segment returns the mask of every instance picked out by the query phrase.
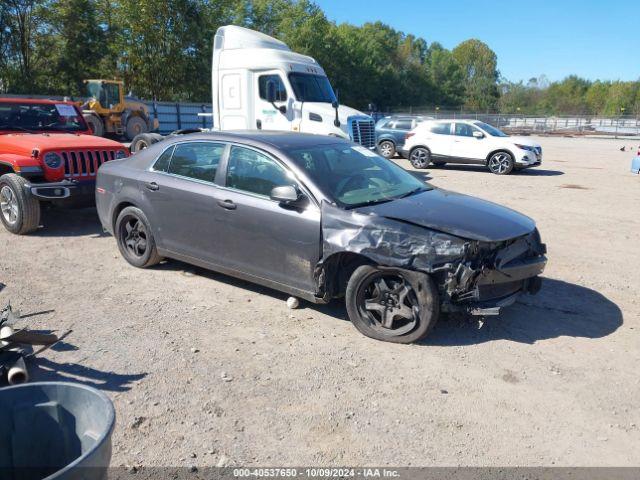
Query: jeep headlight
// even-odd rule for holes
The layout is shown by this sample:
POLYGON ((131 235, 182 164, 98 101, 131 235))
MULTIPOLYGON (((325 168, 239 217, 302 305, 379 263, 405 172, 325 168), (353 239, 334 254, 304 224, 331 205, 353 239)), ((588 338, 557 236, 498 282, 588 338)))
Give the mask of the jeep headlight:
POLYGON ((52 152, 48 153, 44 156, 44 162, 46 166, 52 169, 57 169, 61 166, 62 162, 62 158, 57 153, 52 152))
POLYGON ((117 150, 115 154, 115 159, 122 159, 127 157, 126 151, 122 150, 117 150))

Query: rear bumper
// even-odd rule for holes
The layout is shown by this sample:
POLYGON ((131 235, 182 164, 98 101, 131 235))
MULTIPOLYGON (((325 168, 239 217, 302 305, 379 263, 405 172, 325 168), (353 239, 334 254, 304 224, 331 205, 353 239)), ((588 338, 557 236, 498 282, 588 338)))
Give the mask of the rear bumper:
POLYGON ((59 202, 70 205, 76 204, 81 205, 91 204, 95 202, 95 181, 80 182, 69 180, 64 180, 59 182, 41 183, 29 183, 25 185, 25 189, 34 197, 44 201, 50 201, 59 202))

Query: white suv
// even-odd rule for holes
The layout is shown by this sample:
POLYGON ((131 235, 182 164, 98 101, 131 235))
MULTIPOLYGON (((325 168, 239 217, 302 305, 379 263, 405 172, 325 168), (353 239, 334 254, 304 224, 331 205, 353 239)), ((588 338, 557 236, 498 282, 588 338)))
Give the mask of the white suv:
POLYGON ((542 149, 540 145, 525 137, 511 137, 491 125, 476 120, 429 120, 420 124, 406 135, 404 147, 401 152, 402 156, 409 159, 414 168, 426 168, 432 162, 436 167, 449 163, 486 165, 492 173, 501 175, 508 174, 513 170, 540 165, 542 160, 542 149))

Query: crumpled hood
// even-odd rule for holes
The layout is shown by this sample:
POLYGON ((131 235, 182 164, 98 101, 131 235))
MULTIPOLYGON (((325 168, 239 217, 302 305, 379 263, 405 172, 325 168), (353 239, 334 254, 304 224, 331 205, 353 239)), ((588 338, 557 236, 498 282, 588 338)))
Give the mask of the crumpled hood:
POLYGON ((107 148, 112 149, 117 148, 126 149, 121 143, 104 138, 85 134, 71 134, 63 133, 41 134, 21 134, 9 134, 0 136, 0 144, 4 150, 16 154, 22 154, 30 156, 32 151, 35 149, 42 151, 72 149, 107 148))
POLYGON ((485 200, 449 191, 435 188, 425 192, 389 202, 356 209, 359 212, 407 222, 468 239, 490 242, 502 241, 526 235, 535 229, 535 222, 530 218, 513 210, 485 200))

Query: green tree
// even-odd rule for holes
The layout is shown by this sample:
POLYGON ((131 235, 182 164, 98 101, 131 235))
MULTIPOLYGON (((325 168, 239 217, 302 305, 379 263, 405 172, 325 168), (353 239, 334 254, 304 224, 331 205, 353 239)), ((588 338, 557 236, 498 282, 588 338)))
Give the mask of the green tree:
POLYGON ((497 69, 497 56, 486 44, 476 39, 470 39, 459 44, 452 52, 454 57, 463 70, 465 86, 465 107, 472 110, 492 110, 496 108, 499 95, 497 84, 499 73, 497 69))
POLYGON ((456 60, 451 52, 436 42, 430 45, 428 49, 425 68, 433 90, 432 103, 445 109, 453 109, 457 108, 464 103, 464 74, 461 66, 456 60))

